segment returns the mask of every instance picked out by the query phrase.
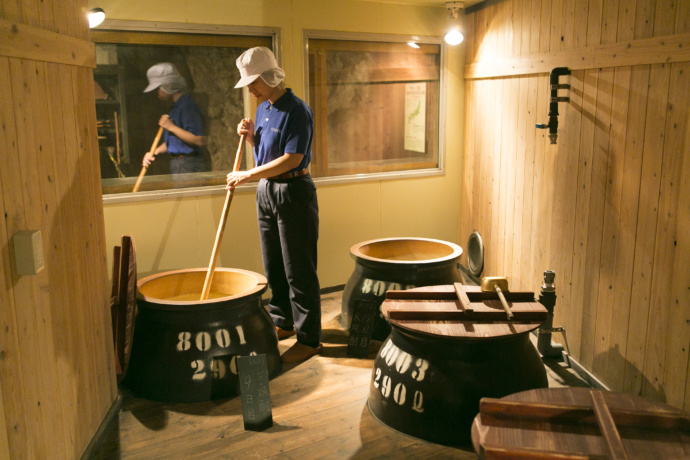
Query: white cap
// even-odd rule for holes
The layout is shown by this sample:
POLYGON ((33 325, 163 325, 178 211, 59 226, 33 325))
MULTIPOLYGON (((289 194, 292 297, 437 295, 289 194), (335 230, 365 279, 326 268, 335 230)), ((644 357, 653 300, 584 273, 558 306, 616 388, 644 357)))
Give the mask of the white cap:
POLYGON ((149 92, 157 88, 162 85, 171 85, 171 84, 177 88, 186 86, 186 82, 175 66, 170 63, 164 62, 156 64, 148 69, 147 76, 149 84, 143 92, 149 92))
POLYGON ((242 88, 252 83, 264 73, 272 70, 270 81, 264 79, 269 86, 273 87, 277 86, 284 77, 285 73, 278 65, 274 55, 272 51, 265 47, 254 47, 246 51, 237 59, 236 64, 240 72, 241 78, 235 86, 235 88, 242 88))

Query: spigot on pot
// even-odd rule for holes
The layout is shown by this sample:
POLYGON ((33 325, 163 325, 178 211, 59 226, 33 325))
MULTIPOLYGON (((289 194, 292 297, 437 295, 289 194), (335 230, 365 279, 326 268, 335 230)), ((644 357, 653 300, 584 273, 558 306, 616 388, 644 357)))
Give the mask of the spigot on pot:
POLYGON ((558 127, 558 102, 569 102, 569 96, 559 97, 558 92, 559 89, 570 89, 570 84, 559 84, 559 77, 562 75, 570 75, 571 71, 566 67, 557 67, 552 70, 550 74, 550 85, 551 93, 549 109, 549 120, 548 124, 537 123, 535 128, 542 129, 549 128, 549 139, 551 144, 556 144, 558 135, 557 133, 558 127))
POLYGON ((556 299, 555 286, 555 272, 547 269, 544 273, 544 281, 541 287, 541 292, 539 297, 539 301, 547 310, 547 318, 538 331, 537 348, 543 357, 547 358, 562 357, 562 353, 564 349, 563 345, 551 341, 552 332, 565 332, 562 327, 556 328, 553 327, 553 318, 556 299))

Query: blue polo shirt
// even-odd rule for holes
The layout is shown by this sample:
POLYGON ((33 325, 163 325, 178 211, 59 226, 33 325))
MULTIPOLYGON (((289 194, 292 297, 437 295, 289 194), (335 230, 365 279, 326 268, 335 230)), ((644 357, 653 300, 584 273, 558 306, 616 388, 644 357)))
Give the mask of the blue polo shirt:
POLYGON ((299 166, 291 171, 297 171, 307 168, 310 162, 314 125, 312 111, 306 103, 294 95, 291 89, 287 88, 286 93, 279 98, 273 105, 267 100, 257 107, 255 122, 254 147, 254 159, 257 166, 263 165, 280 157, 285 153, 292 153, 303 154, 304 156, 299 166))
MULTIPOLYGON (((182 96, 175 102, 170 110, 169 115, 175 125, 198 136, 205 136, 204 116, 200 108, 189 94, 182 94, 182 96)), ((197 153, 201 153, 203 148, 187 144, 175 135, 166 130, 164 138, 167 146, 168 153, 175 155, 197 153)))

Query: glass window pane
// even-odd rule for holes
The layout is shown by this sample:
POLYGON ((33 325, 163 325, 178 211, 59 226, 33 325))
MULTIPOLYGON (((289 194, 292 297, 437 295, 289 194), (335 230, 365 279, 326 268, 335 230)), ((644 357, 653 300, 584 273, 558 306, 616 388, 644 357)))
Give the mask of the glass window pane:
MULTIPOLYGON (((235 62, 241 53, 251 46, 266 46, 272 49, 270 37, 229 36, 101 31, 92 31, 92 38, 96 44, 97 66, 94 72, 101 172, 104 194, 130 193, 142 171, 142 158, 151 150, 159 128, 159 118, 170 111, 173 102, 159 100, 157 90, 144 93, 148 81, 146 75, 149 68, 158 62, 169 62, 175 65, 186 81, 188 93, 203 113, 207 142, 202 155, 209 167, 209 171, 172 174, 170 162, 176 160, 169 154, 159 154, 145 172, 139 191, 163 190, 179 188, 213 186, 225 184, 225 175, 232 169, 239 139, 235 129, 240 120, 255 110, 255 102, 234 86, 240 77, 235 62)), ((246 168, 252 161, 251 155, 244 155, 241 168, 246 168)))
POLYGON ((315 160, 312 165, 312 176, 319 177, 416 170, 439 167, 440 60, 441 46, 437 44, 421 44, 417 50, 404 43, 373 42, 349 40, 309 39, 309 91, 310 103, 315 115, 315 160))

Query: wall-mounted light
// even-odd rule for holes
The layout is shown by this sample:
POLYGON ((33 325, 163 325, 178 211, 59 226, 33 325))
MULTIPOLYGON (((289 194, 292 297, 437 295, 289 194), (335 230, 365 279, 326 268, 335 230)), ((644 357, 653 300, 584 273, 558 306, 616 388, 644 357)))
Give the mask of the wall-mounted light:
POLYGON ((464 40, 464 36, 462 32, 462 26, 459 11, 464 8, 464 2, 460 1, 454 1, 452 2, 446 2, 445 5, 450 11, 451 15, 451 19, 448 30, 444 37, 447 44, 454 46, 459 44, 464 40))
POLYGON ((407 43, 407 45, 415 49, 420 49, 420 46, 416 43, 413 41, 411 41, 407 43))
POLYGON ((89 28, 93 28, 98 26, 104 21, 105 17, 105 13, 103 9, 99 8, 94 8, 89 10, 88 14, 89 28))

